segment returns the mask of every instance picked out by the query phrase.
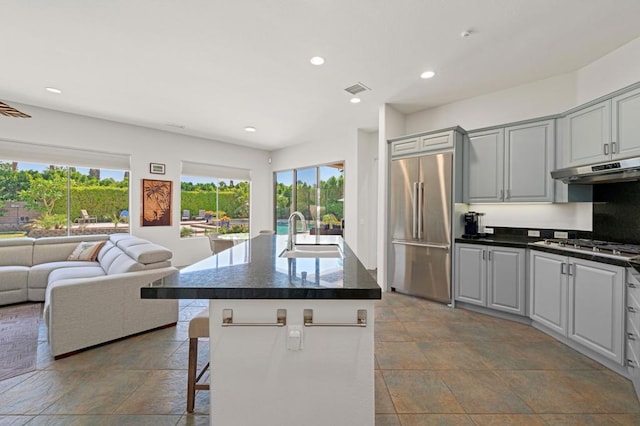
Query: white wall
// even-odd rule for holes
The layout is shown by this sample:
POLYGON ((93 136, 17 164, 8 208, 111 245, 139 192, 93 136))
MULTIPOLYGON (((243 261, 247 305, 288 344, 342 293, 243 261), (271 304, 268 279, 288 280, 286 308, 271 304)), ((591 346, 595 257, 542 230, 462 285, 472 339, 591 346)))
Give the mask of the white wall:
POLYGON ((627 86, 640 81, 640 38, 637 38, 604 56, 596 61, 582 68, 576 72, 577 89, 576 106, 627 86))
POLYGON ((416 133, 450 127, 458 125, 465 129, 469 130, 550 115, 558 114, 575 106, 575 74, 564 74, 558 76, 455 102, 439 107, 433 108, 407 115, 405 120, 406 134, 416 133))
POLYGON ((376 269, 377 253, 376 247, 377 243, 378 193, 378 132, 367 132, 359 129, 358 134, 358 244, 359 251, 357 255, 367 269, 376 269))
MULTIPOLYGON (((344 172, 345 187, 344 192, 344 218, 345 222, 344 239, 353 251, 358 255, 358 165, 357 156, 358 150, 357 137, 357 130, 355 129, 350 134, 322 143, 309 143, 296 145, 271 152, 272 162, 271 167, 274 172, 344 161, 345 165, 344 172)), ((269 180, 272 189, 273 176, 269 180)), ((274 191, 270 188, 270 194, 274 191)))
POLYGON ((251 197, 251 233, 272 227, 272 199, 271 174, 266 151, 235 146, 220 142, 181 135, 25 105, 14 104, 17 108, 33 117, 29 119, 3 119, 0 129, 0 138, 14 141, 127 154, 131 155, 130 227, 133 234, 170 248, 174 253, 173 265, 180 266, 190 264, 211 254, 207 237, 181 239, 179 235, 180 209, 179 195, 181 164, 184 160, 246 169, 250 169, 252 178, 251 197), (173 181, 173 227, 140 227, 141 178, 169 180, 173 181), (149 162, 165 163, 166 175, 153 175, 149 173, 149 162))
POLYGON ((543 228, 560 230, 571 229, 592 231, 592 203, 566 203, 564 204, 528 204, 524 205, 518 204, 469 204, 469 211, 484 212, 484 225, 490 227, 543 228))

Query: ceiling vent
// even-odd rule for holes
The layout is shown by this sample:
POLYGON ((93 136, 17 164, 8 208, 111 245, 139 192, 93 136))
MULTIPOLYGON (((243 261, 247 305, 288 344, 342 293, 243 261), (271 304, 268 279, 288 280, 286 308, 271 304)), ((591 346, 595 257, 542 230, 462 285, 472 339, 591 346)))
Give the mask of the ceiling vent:
POLYGON ((370 88, 359 82, 355 84, 345 89, 343 89, 353 95, 355 95, 364 91, 371 90, 370 88))

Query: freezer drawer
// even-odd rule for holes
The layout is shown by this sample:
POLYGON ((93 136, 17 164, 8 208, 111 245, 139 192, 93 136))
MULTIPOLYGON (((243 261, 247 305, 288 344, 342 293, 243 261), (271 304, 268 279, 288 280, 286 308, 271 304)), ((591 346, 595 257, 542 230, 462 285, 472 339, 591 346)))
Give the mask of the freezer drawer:
POLYGON ((390 274, 391 278, 391 288, 398 292, 418 296, 445 303, 451 303, 451 264, 450 247, 444 244, 412 243, 394 241, 392 245, 392 262, 390 274))

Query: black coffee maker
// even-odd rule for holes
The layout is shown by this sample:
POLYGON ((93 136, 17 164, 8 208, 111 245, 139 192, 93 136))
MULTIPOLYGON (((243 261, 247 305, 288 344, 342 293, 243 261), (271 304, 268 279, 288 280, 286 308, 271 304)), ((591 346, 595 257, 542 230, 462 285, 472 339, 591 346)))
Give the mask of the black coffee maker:
POLYGON ((485 214, 471 211, 464 214, 465 232, 464 230, 463 238, 477 238, 485 236, 481 224, 481 217, 485 214))

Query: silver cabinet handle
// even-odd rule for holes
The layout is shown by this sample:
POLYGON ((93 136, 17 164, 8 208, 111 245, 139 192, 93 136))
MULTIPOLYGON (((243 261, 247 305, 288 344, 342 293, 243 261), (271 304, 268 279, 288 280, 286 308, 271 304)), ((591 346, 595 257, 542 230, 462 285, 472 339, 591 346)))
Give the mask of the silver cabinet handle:
POLYGON ((504 200, 504 190, 502 189, 500 190, 500 194, 499 198, 500 200, 504 200))
POLYGON ((568 264, 568 274, 569 276, 573 276, 574 275, 573 273, 573 269, 574 265, 572 264, 568 264))
POLYGON ((629 340, 636 340, 636 338, 634 334, 630 332, 626 334, 628 335, 627 336, 629 340))
POLYGON ((609 155, 609 144, 604 144, 604 155, 609 155))
POLYGON ((509 199, 511 198, 511 194, 510 189, 507 189, 507 194, 506 198, 509 199))
POLYGON ((286 325, 286 319, 287 313, 286 309, 278 309, 277 312, 276 323, 233 323, 233 309, 223 309, 223 318, 221 326, 225 327, 236 326, 269 326, 282 327, 286 325))
POLYGON ((412 217, 412 237, 417 240, 417 233, 418 235, 417 226, 417 219, 418 221, 417 212, 417 207, 419 202, 417 196, 418 198, 418 182, 413 182, 413 194, 412 217))
POLYGON ((615 154, 617 152, 616 149, 616 142, 611 142, 611 150, 612 154, 615 154))
MULTIPOLYGON (((422 240, 423 236, 423 214, 424 192, 424 182, 418 182, 418 201, 417 224, 417 238, 422 240)), ((424 207, 426 211, 426 206, 424 206, 424 207)))
POLYGON ((630 288, 637 288, 637 285, 633 283, 627 283, 627 286, 630 288))
POLYGON ((635 362, 631 359, 627 359, 627 366, 629 366, 633 368, 635 368, 636 367, 635 362))
POLYGON ((492 250, 488 250, 488 260, 491 261, 492 261, 492 250))
POLYGON ((313 309, 304 309, 303 314, 305 327, 367 327, 367 313, 366 309, 361 309, 357 310, 357 317, 355 323, 313 323, 313 309))
POLYGON ((561 275, 565 275, 567 274, 566 269, 567 264, 563 262, 562 264, 561 262, 561 275))
POLYGON ((636 308, 632 307, 633 306, 628 306, 627 309, 627 311, 631 313, 635 313, 637 312, 636 308))
POLYGON ((483 248, 482 253, 482 259, 483 261, 486 260, 486 252, 483 248))

